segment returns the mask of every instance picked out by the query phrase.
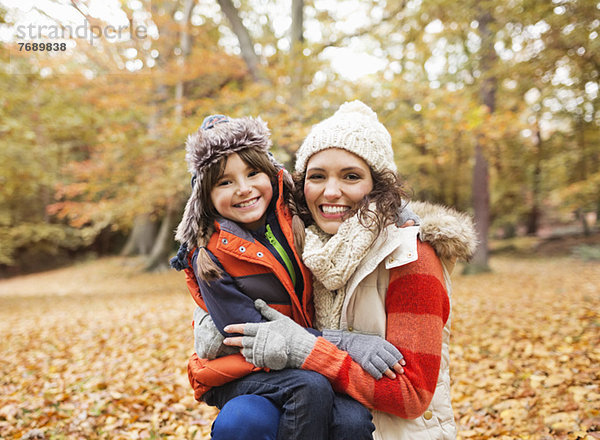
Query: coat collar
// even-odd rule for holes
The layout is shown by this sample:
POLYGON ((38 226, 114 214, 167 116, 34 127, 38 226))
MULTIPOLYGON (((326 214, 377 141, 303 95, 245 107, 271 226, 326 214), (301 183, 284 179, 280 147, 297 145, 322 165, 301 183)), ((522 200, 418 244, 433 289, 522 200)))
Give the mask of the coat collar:
POLYGON ((410 263, 418 259, 417 246, 417 236, 419 232, 419 227, 415 226, 403 228, 398 228, 394 224, 384 229, 375 240, 367 254, 363 259, 363 263, 359 266, 348 282, 346 300, 347 302, 358 284, 367 276, 371 273, 385 260, 385 269, 389 269, 410 263))

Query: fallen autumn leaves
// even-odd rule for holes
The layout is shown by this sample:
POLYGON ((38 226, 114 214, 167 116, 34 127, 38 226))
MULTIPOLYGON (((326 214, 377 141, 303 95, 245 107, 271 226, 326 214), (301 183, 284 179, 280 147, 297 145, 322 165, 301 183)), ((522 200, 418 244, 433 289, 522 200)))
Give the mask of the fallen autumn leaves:
POLYGON ((41 274, 3 282, 0 286, 0 300, 5 304, 0 313, 0 327, 2 332, 0 368, 2 379, 0 391, 0 438, 19 438, 33 428, 41 428, 47 438, 82 439, 96 438, 109 439, 142 438, 207 438, 214 410, 193 400, 186 374, 187 359, 192 350, 191 323, 192 301, 186 292, 182 273, 137 274, 135 267, 121 267, 121 259, 112 259, 45 274, 41 274), (16 295, 6 295, 7 289, 15 289, 16 295))
MULTIPOLYGON (((146 438, 207 439, 215 410, 193 400, 186 373, 187 358, 192 351, 191 316, 193 307, 181 273, 140 274, 132 261, 115 258, 82 264, 71 268, 0 281, 0 353, 0 438, 11 438, 80 439, 123 439, 146 438)), ((558 438, 573 439, 600 438, 600 264, 565 258, 542 260, 512 260, 496 257, 492 262, 494 273, 468 277, 454 274, 452 356, 453 399, 460 438, 558 438)))
POLYGON ((453 401, 461 438, 566 438, 573 439, 600 438, 600 264, 564 258, 551 260, 496 260, 494 266, 496 272, 475 277, 457 277, 455 287, 453 331, 451 353, 451 366, 453 401))

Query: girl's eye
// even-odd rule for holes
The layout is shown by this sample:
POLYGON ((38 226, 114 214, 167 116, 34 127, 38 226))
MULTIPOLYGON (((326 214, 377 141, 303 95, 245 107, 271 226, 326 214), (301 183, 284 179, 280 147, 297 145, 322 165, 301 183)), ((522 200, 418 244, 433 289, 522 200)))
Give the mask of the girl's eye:
POLYGON ((232 182, 229 180, 222 180, 217 183, 217 187, 218 186, 220 187, 225 186, 232 182))
POLYGON ((260 171, 256 170, 252 170, 248 175, 250 177, 256 176, 256 175, 260 174, 260 171))

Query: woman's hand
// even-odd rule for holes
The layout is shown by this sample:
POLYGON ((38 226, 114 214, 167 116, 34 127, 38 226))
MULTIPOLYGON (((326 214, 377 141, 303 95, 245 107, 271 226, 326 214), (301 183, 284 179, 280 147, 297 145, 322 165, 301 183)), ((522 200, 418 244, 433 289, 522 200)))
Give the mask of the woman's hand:
POLYGON ((405 204, 399 213, 397 225, 402 228, 411 226, 420 225, 421 221, 420 217, 412 210, 410 204, 405 204))
POLYGON ((255 301, 255 306, 269 322, 227 325, 224 330, 229 333, 242 333, 244 337, 232 337, 224 339, 224 344, 231 346, 237 346, 242 348, 241 352, 247 361, 258 367, 265 367, 278 370, 285 368, 300 368, 316 343, 316 337, 288 317, 269 307, 264 301, 259 299, 255 301))
POLYGON ((323 330, 323 337, 334 344, 339 348, 347 352, 352 358, 356 362, 366 371, 376 379, 380 379, 384 374, 391 379, 396 379, 396 373, 403 374, 404 372, 403 366, 406 364, 400 351, 391 343, 377 335, 370 335, 338 330, 323 330))

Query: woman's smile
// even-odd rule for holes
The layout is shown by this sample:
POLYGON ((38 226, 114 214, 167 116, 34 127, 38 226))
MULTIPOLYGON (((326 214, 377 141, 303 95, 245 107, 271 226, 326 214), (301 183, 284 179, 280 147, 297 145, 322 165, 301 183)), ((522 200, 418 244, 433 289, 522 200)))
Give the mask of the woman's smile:
POLYGON ((320 211, 321 209, 322 215, 326 218, 339 218, 343 217, 346 212, 350 211, 351 207, 346 205, 341 205, 323 204, 319 206, 320 211))
POLYGON ((307 206, 317 226, 328 234, 335 234, 343 221, 350 216, 363 200, 373 189, 373 181, 369 165, 362 158, 348 151, 337 148, 328 148, 312 155, 307 164, 307 169, 304 184, 304 193, 307 206))

